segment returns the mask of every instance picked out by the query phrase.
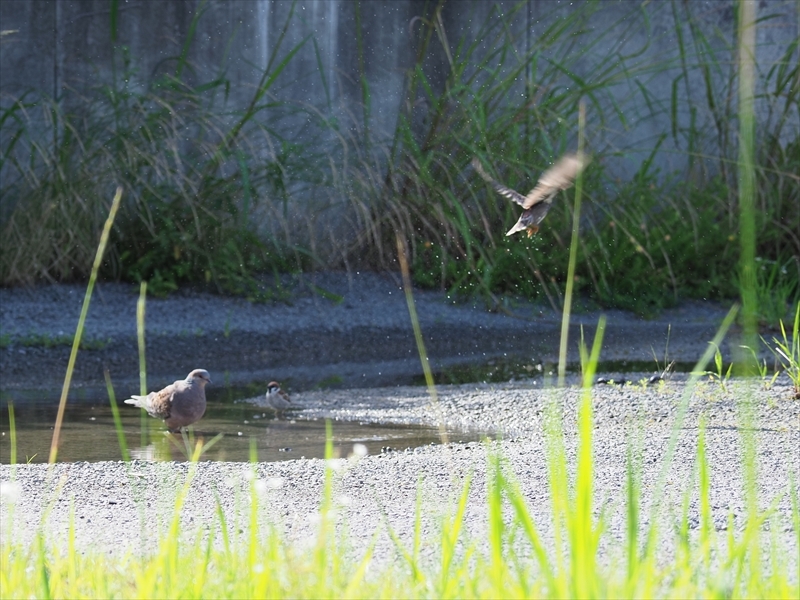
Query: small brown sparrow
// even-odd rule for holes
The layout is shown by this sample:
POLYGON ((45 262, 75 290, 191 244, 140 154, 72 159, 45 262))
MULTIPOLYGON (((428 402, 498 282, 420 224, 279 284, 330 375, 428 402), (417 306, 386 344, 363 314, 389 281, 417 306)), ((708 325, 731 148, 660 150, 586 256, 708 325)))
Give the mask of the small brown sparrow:
POLYGON ((525 196, 496 182, 483 168, 477 157, 473 158, 472 165, 481 177, 490 184, 498 193, 520 205, 525 209, 516 224, 505 234, 509 236, 525 229, 529 237, 536 233, 539 229, 539 225, 546 215, 550 208, 555 195, 560 191, 571 187, 575 179, 585 166, 585 161, 574 154, 567 154, 542 174, 535 187, 525 196))
POLYGON ((279 383, 273 381, 268 384, 268 390, 266 394, 266 400, 268 405, 275 410, 277 416, 282 416, 284 411, 288 408, 292 406, 289 396, 285 391, 281 390, 279 383))
POLYGON ((152 392, 146 396, 134 395, 123 402, 145 409, 151 417, 163 419, 170 432, 177 432, 182 428, 194 423, 202 418, 206 409, 205 385, 211 382, 209 373, 203 369, 195 369, 187 375, 186 380, 178 380, 157 392, 152 392))

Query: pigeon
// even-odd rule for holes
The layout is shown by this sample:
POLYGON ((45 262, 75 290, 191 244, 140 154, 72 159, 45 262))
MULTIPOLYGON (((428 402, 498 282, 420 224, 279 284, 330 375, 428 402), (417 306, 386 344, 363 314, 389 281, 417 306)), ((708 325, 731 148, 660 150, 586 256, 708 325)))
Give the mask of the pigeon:
POLYGON ((273 381, 268 384, 268 390, 266 394, 266 400, 268 405, 273 408, 278 416, 282 415, 284 410, 291 406, 291 402, 289 396, 285 391, 281 390, 279 383, 273 381))
POLYGON ((182 428, 194 423, 202 418, 206 409, 205 385, 211 382, 209 373, 203 369, 195 369, 187 375, 186 380, 179 380, 157 392, 152 392, 146 396, 133 396, 124 403, 145 409, 151 417, 163 419, 170 432, 176 433, 182 428))
POLYGON ((481 177, 490 184, 498 193, 520 205, 525 209, 516 224, 505 234, 509 236, 525 229, 529 237, 536 233, 539 229, 539 225, 546 215, 550 208, 555 195, 560 191, 571 187, 575 179, 585 166, 585 161, 577 155, 568 153, 542 174, 535 187, 525 196, 496 182, 483 168, 477 157, 473 158, 472 165, 481 177))

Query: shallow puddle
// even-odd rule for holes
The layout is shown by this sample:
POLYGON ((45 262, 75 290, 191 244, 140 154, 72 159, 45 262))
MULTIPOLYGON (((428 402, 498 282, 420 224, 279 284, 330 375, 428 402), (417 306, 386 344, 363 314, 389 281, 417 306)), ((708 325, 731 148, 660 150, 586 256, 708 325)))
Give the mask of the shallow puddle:
MULTIPOLYGON (((300 411, 295 415, 287 413, 286 418, 278 420, 271 411, 245 403, 230 401, 231 389, 223 391, 228 400, 223 402, 210 397, 206 416, 194 426, 193 440, 202 439, 207 444, 218 434, 224 435, 203 454, 202 460, 249 461, 252 443, 259 461, 277 461, 301 458, 323 458, 325 449, 326 429, 325 420, 302 420, 300 411)), ((107 399, 84 398, 67 404, 58 456, 58 462, 121 460, 122 454, 110 404, 107 399)), ((334 447, 339 456, 346 456, 352 452, 354 443, 364 444, 371 455, 379 453, 384 449, 400 450, 440 442, 439 429, 428 427, 372 424, 335 420, 332 424, 334 447)), ((186 460, 187 452, 185 441, 180 435, 166 434, 163 423, 128 405, 120 405, 119 410, 126 443, 132 458, 148 460, 186 460)), ((15 401, 16 463, 47 462, 57 410, 57 402, 15 401)), ((0 410, 0 462, 8 464, 11 459, 11 440, 8 408, 5 404, 0 410)), ((450 433, 452 441, 471 441, 480 439, 480 434, 450 433)))
MULTIPOLYGON (((202 439, 206 445, 220 433, 222 438, 204 453, 203 460, 248 461, 253 443, 258 460, 269 461, 323 457, 326 433, 324 420, 302 420, 302 409, 280 420, 269 410, 241 401, 263 393, 263 383, 249 385, 211 387, 207 390, 209 402, 206 414, 193 430, 194 439, 202 439)), ((71 392, 65 415, 58 457, 59 462, 119 460, 123 457, 107 394, 99 389, 81 388, 71 392)), ((0 463, 9 463, 11 448, 8 401, 14 401, 16 417, 16 459, 18 463, 47 461, 57 409, 58 390, 48 393, 15 391, 0 393, 0 463)), ((333 425, 334 444, 340 457, 349 455, 354 443, 363 443, 373 455, 388 447, 399 450, 440 442, 439 428, 429 427, 335 421, 333 425)), ((186 443, 180 435, 166 435, 163 423, 128 405, 120 404, 119 410, 126 443, 132 458, 151 460, 185 460, 188 452, 186 443)), ((481 382, 499 382, 524 379, 553 379, 556 365, 543 364, 526 357, 506 356, 485 361, 457 364, 437 371, 435 378, 438 384, 481 382)), ((657 372, 658 365, 653 361, 609 361, 598 364, 597 373, 657 372)), ((485 437, 479 433, 448 432, 450 440, 473 441, 485 437)), ((285 380, 291 390, 298 391, 306 388, 301 381, 285 380)), ((681 363, 670 366, 675 371, 690 371, 693 365, 681 363)), ((410 376, 402 384, 424 384, 422 377, 410 376)), ((569 371, 578 372, 578 365, 570 365, 569 371)))

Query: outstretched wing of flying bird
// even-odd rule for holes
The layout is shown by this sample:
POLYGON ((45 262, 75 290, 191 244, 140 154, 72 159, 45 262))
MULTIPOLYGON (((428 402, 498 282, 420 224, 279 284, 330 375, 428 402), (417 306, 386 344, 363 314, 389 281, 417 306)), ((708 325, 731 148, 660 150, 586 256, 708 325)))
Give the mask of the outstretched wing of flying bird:
POLYGON ((484 169, 477 157, 472 158, 472 165, 481 177, 487 182, 500 194, 510 200, 511 200, 524 207, 527 199, 526 197, 514 190, 496 182, 484 169))

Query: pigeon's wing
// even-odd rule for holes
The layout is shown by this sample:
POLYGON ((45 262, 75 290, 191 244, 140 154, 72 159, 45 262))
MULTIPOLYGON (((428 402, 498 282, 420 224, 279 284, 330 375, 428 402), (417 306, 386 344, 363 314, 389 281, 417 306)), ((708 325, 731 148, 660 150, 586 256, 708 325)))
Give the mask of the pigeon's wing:
POLYGON ((176 384, 172 384, 157 392, 150 393, 148 404, 148 413, 152 416, 166 420, 171 416, 172 410, 172 406, 176 392, 176 384))
POLYGON ((164 402, 162 394, 163 390, 160 392, 153 392, 146 396, 134 395, 123 402, 145 410, 151 417, 164 419, 169 417, 171 404, 170 402, 164 402))
POLYGON ((535 186, 520 203, 525 209, 529 209, 535 205, 544 202, 551 202, 557 192, 571 187, 575 179, 584 166, 582 162, 575 154, 567 154, 557 161, 554 165, 544 172, 535 186))
POLYGON ((522 206, 525 206, 526 197, 512 189, 502 185, 496 182, 483 168, 476 156, 472 161, 472 165, 481 177, 487 182, 500 194, 508 199, 513 201, 522 206))

